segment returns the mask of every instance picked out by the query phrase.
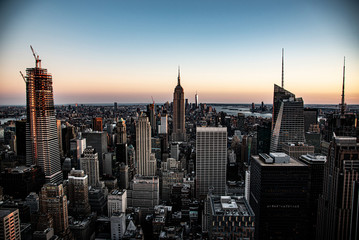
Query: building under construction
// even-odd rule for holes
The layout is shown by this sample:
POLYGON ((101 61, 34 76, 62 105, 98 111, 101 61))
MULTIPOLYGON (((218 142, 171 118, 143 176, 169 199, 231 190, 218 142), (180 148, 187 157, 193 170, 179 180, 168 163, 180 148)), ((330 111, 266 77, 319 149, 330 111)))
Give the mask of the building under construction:
POLYGON ((47 69, 41 68, 41 61, 38 55, 36 55, 31 47, 37 65, 33 68, 27 68, 26 72, 26 76, 23 76, 26 86, 27 113, 26 132, 26 163, 29 165, 35 164, 41 167, 45 174, 46 182, 57 183, 62 182, 62 177, 60 161, 59 145, 57 137, 57 130, 56 119, 54 109, 53 91, 52 84, 52 78, 51 74, 48 74, 47 69))

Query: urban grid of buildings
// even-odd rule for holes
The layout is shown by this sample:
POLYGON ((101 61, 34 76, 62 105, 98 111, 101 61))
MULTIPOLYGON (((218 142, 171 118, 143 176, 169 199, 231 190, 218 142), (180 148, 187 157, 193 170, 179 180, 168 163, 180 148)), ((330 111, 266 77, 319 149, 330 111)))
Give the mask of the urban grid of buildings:
POLYGON ((140 104, 126 105, 118 104, 98 106, 83 105, 54 106, 52 75, 42 68, 40 59, 32 49, 35 60, 35 68, 27 68, 25 76, 21 74, 26 84, 26 107, 0 107, 0 118, 17 118, 0 123, 0 221, 0 239, 162 239, 312 239, 359 240, 359 130, 357 123, 359 110, 346 105, 344 92, 345 76, 345 63, 343 69, 343 87, 340 105, 333 108, 306 108, 303 99, 284 88, 284 70, 282 66, 281 86, 274 84, 273 105, 252 104, 249 111, 232 115, 226 112, 229 106, 201 103, 196 91, 194 104, 186 100, 179 69, 172 102, 157 105, 154 100, 146 106, 140 104), (272 113, 271 118, 264 116, 272 113))

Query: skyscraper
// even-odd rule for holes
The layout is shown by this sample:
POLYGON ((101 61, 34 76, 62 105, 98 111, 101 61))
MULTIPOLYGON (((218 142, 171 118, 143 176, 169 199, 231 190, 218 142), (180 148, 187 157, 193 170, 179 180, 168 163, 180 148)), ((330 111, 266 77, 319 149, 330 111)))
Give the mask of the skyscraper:
POLYGON ((271 153, 270 156, 266 154, 261 154, 258 156, 252 156, 250 172, 250 204, 255 214, 255 226, 256 230, 255 235, 255 239, 307 239, 309 230, 308 217, 308 183, 309 177, 308 166, 294 159, 283 153, 271 153))
POLYGON ((97 117, 93 118, 93 131, 103 131, 103 119, 100 117, 97 117))
POLYGON ((127 138, 126 127, 126 123, 124 119, 122 117, 116 125, 116 143, 119 144, 123 144, 127 143, 127 138))
POLYGON ((209 188, 214 188, 213 193, 217 195, 225 195, 226 177, 227 151, 227 128, 217 127, 197 127, 196 132, 197 132, 196 139, 196 158, 197 180, 196 185, 197 193, 197 197, 204 197, 207 195, 209 188))
POLYGON ((326 239, 330 240, 349 239, 349 232, 351 220, 352 198, 354 182, 359 179, 359 144, 355 137, 334 136, 330 145, 327 160, 324 167, 323 194, 319 197, 318 204, 317 232, 316 239, 326 239))
POLYGON ((99 186, 100 183, 99 178, 99 168, 98 153, 96 153, 94 149, 90 146, 88 146, 84 151, 83 155, 80 159, 80 169, 84 171, 88 176, 88 184, 93 187, 99 186))
POLYGON ((20 231, 20 227, 19 210, 17 209, 0 209, 0 239, 9 239, 20 240, 21 238, 20 231))
POLYGON ((195 99, 195 107, 198 108, 198 95, 196 90, 195 99))
POLYGON ((152 136, 156 135, 157 134, 156 129, 157 125, 156 127, 156 121, 155 108, 155 104, 153 101, 153 104, 151 104, 147 105, 147 115, 149 119, 149 121, 151 125, 151 132, 152 136))
POLYGON ((137 169, 137 173, 143 176, 154 176, 155 174, 155 170, 156 164, 151 161, 150 162, 151 148, 151 127, 150 123, 145 115, 141 115, 136 123, 136 153, 137 169))
POLYGON ((270 151, 273 152, 280 152, 282 149, 282 144, 288 142, 304 142, 304 127, 303 102, 302 98, 295 98, 294 94, 279 86, 275 84, 274 85, 273 113, 272 120, 272 133, 270 151))
POLYGON ((323 188, 324 166, 326 160, 326 156, 317 154, 317 155, 307 154, 299 157, 299 161, 300 161, 308 165, 309 171, 309 186, 310 184, 309 193, 309 215, 309 219, 310 223, 309 230, 309 239, 315 239, 316 233, 317 218, 318 208, 318 199, 320 194, 322 194, 323 188))
POLYGON ((180 69, 178 69, 178 83, 176 87, 175 86, 173 101, 173 127, 172 140, 175 141, 184 141, 186 140, 185 119, 185 106, 184 95, 184 91, 180 83, 180 69))
POLYGON ((26 132, 26 161, 28 165, 35 164, 41 167, 45 174, 46 182, 59 183, 62 181, 62 174, 61 170, 59 146, 57 132, 57 124, 54 109, 54 105, 52 81, 52 75, 47 73, 47 69, 41 68, 41 61, 38 55, 36 56, 31 46, 36 62, 35 68, 27 68, 25 80, 26 84, 27 113, 26 132))
POLYGON ((165 113, 164 112, 161 116, 160 126, 159 124, 158 129, 158 134, 167 134, 168 132, 167 114, 165 113))
POLYGON ((68 178, 69 181, 68 186, 69 208, 70 212, 76 216, 85 216, 90 213, 90 207, 88 195, 88 175, 85 174, 83 170, 74 170, 74 169, 70 171, 68 178))
POLYGON ((57 185, 53 184, 45 184, 41 190, 40 195, 40 212, 44 214, 48 214, 52 217, 53 221, 54 228, 55 234, 61 237, 65 237, 69 234, 68 217, 68 211, 67 198, 64 192, 64 189, 62 184, 57 185))
POLYGON ((107 148, 108 142, 107 133, 102 131, 101 132, 97 131, 93 131, 91 132, 82 132, 82 138, 86 138, 86 142, 87 146, 92 146, 98 154, 99 166, 99 170, 101 176, 103 173, 103 157, 105 152, 106 154, 108 150, 107 148))

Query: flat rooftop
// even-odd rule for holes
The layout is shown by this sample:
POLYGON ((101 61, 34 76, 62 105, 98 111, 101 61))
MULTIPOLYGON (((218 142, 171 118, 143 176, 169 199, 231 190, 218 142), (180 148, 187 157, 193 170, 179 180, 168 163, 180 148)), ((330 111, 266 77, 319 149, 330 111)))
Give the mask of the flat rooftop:
POLYGON ((227 132, 227 128, 225 127, 197 127, 196 130, 198 132, 227 132))
POLYGON ((276 167, 281 166, 285 167, 292 166, 306 166, 305 164, 301 162, 290 157, 289 162, 287 163, 275 163, 277 162, 270 163, 266 163, 257 155, 255 155, 251 157, 256 161, 262 166, 269 166, 267 167, 274 166, 276 167))
POLYGON ((213 216, 214 215, 227 216, 254 216, 254 213, 248 204, 246 199, 242 196, 216 196, 212 195, 210 198, 210 202, 213 216))

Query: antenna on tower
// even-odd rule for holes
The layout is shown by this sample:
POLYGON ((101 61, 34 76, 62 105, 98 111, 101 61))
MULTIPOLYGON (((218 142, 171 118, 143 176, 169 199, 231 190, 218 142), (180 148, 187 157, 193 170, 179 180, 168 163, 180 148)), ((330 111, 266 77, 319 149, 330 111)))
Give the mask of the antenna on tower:
POLYGON ((343 77, 342 92, 341 107, 341 115, 344 115, 345 111, 345 90, 344 92, 345 88, 345 55, 344 57, 343 73, 343 77))
POLYGON ((284 88, 284 48, 282 48, 282 79, 281 77, 282 82, 281 87, 284 88))
POLYGON ((41 68, 41 59, 40 61, 39 55, 36 55, 34 50, 30 44, 30 47, 31 49, 36 62, 36 66, 37 68, 41 68))
POLYGON ((151 96, 153 103, 154 106, 155 104, 155 102, 152 96, 151 96))
POLYGON ((178 66, 178 85, 180 85, 180 66, 178 66))
POLYGON ((27 83, 27 81, 22 72, 20 70, 20 73, 25 83, 27 83))

